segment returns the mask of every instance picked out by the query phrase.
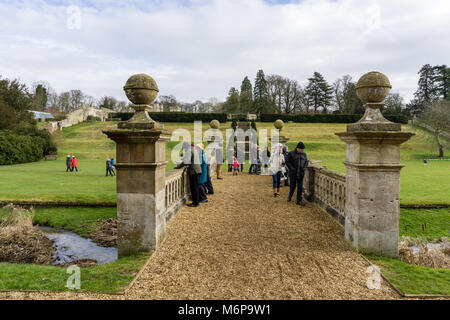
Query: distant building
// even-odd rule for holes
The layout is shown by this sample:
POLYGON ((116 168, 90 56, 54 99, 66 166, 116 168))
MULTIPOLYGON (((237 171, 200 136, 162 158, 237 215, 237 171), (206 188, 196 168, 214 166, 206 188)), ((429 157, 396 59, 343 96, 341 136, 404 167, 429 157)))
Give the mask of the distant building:
POLYGON ((159 103, 155 103, 152 105, 152 109, 149 111, 154 112, 163 112, 163 105, 159 103))
POLYGON ((180 106, 171 106, 173 107, 169 107, 169 112, 183 112, 182 107, 180 106))
POLYGON ((45 112, 35 111, 31 111, 29 112, 33 114, 35 120, 42 122, 46 120, 47 119, 54 119, 54 117, 51 113, 45 112))

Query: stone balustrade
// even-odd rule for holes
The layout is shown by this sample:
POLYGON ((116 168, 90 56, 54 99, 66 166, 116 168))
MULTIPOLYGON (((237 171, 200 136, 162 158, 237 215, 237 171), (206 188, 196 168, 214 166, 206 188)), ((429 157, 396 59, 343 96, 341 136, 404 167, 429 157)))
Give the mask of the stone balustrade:
MULTIPOLYGON (((165 218, 166 222, 170 220, 186 202, 190 196, 189 183, 189 179, 186 168, 182 169, 174 169, 166 173, 165 178, 165 218)), ((216 162, 215 157, 208 157, 208 162, 210 165, 210 174, 212 178, 215 175, 216 169, 216 162)))
POLYGON ((304 189, 305 196, 308 201, 314 202, 318 205, 338 221, 341 225, 345 225, 346 186, 346 175, 342 173, 338 173, 327 169, 322 165, 321 161, 317 161, 311 160, 305 176, 304 189))
POLYGON ((188 177, 186 169, 175 169, 166 173, 165 182, 165 206, 166 210, 165 215, 166 222, 180 209, 187 200, 189 195, 189 184, 188 177))

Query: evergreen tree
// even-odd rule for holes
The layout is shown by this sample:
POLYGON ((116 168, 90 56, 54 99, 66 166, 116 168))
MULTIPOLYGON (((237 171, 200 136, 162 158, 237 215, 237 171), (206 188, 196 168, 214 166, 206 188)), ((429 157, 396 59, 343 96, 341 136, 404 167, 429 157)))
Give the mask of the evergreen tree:
POLYGON ((326 113, 331 104, 332 99, 333 87, 329 85, 321 74, 317 72, 315 72, 312 78, 307 79, 309 82, 305 90, 306 95, 308 100, 308 104, 313 107, 315 113, 317 113, 318 109, 322 107, 322 112, 326 113))
POLYGON ((420 69, 419 74, 418 88, 414 95, 414 100, 410 102, 409 107, 412 114, 421 114, 427 106, 431 104, 435 99, 436 89, 434 81, 435 77, 435 69, 431 65, 427 64, 420 69))
POLYGON ((450 99, 450 68, 445 65, 440 65, 442 66, 436 66, 432 68, 434 69, 433 80, 434 88, 436 97, 444 99, 450 99))
POLYGON ((41 111, 45 110, 47 104, 48 96, 47 90, 42 84, 38 84, 35 89, 35 92, 33 96, 33 108, 37 111, 41 111))
POLYGON ((240 100, 240 104, 241 112, 244 113, 250 113, 252 110, 253 98, 252 85, 250 81, 246 75, 241 85, 240 100))
POLYGON ((259 115, 263 113, 268 112, 270 108, 269 95, 267 87, 267 84, 263 70, 259 70, 255 79, 254 94, 253 109, 255 113, 259 115))
POLYGON ((236 88, 232 87, 229 91, 228 96, 224 104, 223 105, 223 111, 227 113, 239 113, 240 111, 240 96, 239 92, 236 88))

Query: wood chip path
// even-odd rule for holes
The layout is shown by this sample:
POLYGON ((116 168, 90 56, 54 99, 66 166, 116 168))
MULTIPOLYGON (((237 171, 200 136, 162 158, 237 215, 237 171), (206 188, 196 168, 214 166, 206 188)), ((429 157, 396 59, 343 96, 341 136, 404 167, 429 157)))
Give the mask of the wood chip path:
POLYGON ((288 188, 282 187, 281 196, 274 199, 271 188, 271 177, 244 174, 237 176, 225 174, 223 181, 214 181, 216 193, 209 197, 209 201, 197 208, 184 207, 168 224, 165 243, 153 254, 143 271, 125 295, 106 295, 87 293, 28 293, 18 292, 0 293, 0 299, 397 299, 401 297, 383 281, 380 291, 368 289, 366 285, 368 263, 358 255, 344 239, 344 231, 332 218, 311 203, 303 207, 286 201, 288 188))

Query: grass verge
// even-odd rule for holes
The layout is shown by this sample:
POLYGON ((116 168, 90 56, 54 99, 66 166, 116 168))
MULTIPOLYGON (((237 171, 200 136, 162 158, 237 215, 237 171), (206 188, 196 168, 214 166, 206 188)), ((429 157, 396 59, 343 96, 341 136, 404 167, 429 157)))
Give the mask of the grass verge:
POLYGON ((364 255, 373 263, 380 267, 381 271, 385 277, 399 289, 404 294, 419 294, 450 295, 450 269, 436 269, 412 265, 403 262, 398 259, 395 259, 368 254, 364 255))
MULTIPOLYGON (((66 268, 51 266, 0 263, 0 290, 47 291, 67 291, 66 284, 70 274, 67 274, 66 268)), ((127 257, 122 258, 112 263, 103 265, 99 265, 81 269, 81 287, 79 291, 88 292, 120 293, 127 287, 149 258, 151 253, 141 253, 127 257)))
POLYGON ((450 208, 444 208, 442 209, 401 209, 400 214, 400 220, 399 227, 400 237, 407 236, 414 238, 421 238, 430 241, 444 237, 450 237, 450 208))
POLYGON ((117 208, 35 208, 35 215, 33 219, 33 224, 38 224, 42 226, 48 226, 57 229, 62 229, 73 232, 85 238, 89 238, 93 234, 100 223, 110 218, 117 218, 117 208))

